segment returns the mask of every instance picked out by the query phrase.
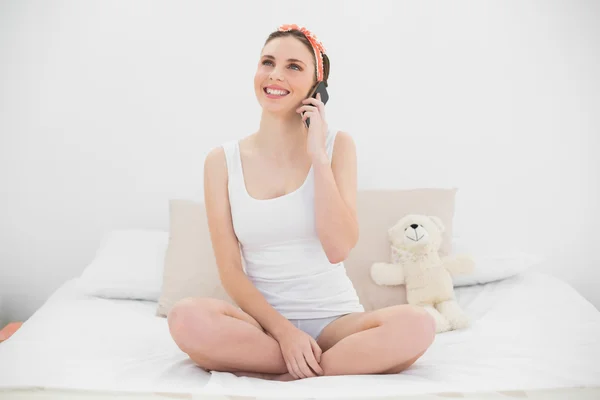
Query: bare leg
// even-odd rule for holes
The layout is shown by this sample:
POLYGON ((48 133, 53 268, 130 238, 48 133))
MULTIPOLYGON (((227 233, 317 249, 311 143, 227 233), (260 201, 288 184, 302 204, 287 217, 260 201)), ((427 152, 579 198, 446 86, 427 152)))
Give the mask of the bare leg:
POLYGON ((324 352, 321 358, 321 365, 326 375, 371 374, 388 373, 398 373, 412 365, 427 349, 435 339, 435 322, 431 315, 421 308, 405 305, 400 305, 386 308, 367 313, 358 313, 345 316, 335 321, 325 328, 318 340, 319 344, 324 352))
MULTIPOLYGON (((241 376, 251 376, 264 379, 294 380, 288 373, 277 341, 267 334, 252 317, 227 303, 212 299, 201 298, 180 300, 173 308, 168 317, 170 332, 179 348, 201 367, 212 370, 231 372, 241 376)), ((410 306, 402 305, 365 313, 350 314, 335 321, 325 328, 318 341, 324 352, 321 359, 321 365, 326 375, 389 373, 398 373, 412 365, 426 350, 434 339, 434 322, 428 313, 410 306)))
POLYGON ((399 364, 395 367, 394 367, 389 370, 384 372, 386 374, 396 374, 401 372, 408 368, 418 360, 425 352, 426 351, 423 351, 413 358, 408 360, 403 363, 399 364))
POLYGON ((201 367, 210 370, 234 372, 251 371, 255 373, 285 374, 287 370, 278 342, 264 331, 258 322, 248 314, 230 304, 219 300, 207 298, 186 298, 174 305, 168 316, 168 323, 171 335, 179 348, 201 367))
MULTIPOLYGON (((288 373, 279 375, 265 374, 259 374, 246 373, 242 374, 235 374, 241 376, 247 376, 264 379, 270 380, 283 381, 292 381, 296 379, 288 373)), ((383 374, 396 374, 401 372, 408 368, 419 358, 423 355, 425 351, 423 351, 413 358, 401 363, 394 367, 388 370, 383 372, 383 374)))

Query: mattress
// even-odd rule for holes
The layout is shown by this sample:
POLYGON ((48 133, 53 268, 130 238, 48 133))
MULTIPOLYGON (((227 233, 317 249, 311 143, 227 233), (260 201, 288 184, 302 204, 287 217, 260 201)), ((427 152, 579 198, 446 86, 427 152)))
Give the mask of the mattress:
POLYGON ((109 398, 119 394, 120 398, 177 397, 198 399, 253 398, 371 398, 375 397, 427 399, 441 397, 486 398, 508 395, 525 398, 548 398, 548 393, 573 399, 600 398, 600 312, 566 283, 547 274, 532 272, 494 283, 457 288, 457 300, 474 321, 469 329, 438 334, 430 349, 409 369, 400 374, 327 377, 320 377, 291 382, 272 382, 215 372, 209 373, 194 365, 171 340, 166 320, 155 316, 156 303, 146 301, 112 300, 87 297, 76 291, 75 278, 62 285, 13 337, 0 345, 0 397, 30 398, 109 398))

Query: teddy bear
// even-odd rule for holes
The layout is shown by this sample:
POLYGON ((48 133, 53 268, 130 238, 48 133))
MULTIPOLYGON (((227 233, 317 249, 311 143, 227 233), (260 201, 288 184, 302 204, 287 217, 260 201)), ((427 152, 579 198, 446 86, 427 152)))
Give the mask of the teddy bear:
POLYGON ((443 222, 439 217, 416 214, 410 214, 403 217, 387 231, 391 246, 391 253, 392 263, 380 262, 373 263, 370 271, 371 277, 377 285, 405 285, 408 304, 422 307, 434 317, 436 324, 436 333, 465 328, 470 325, 469 319, 456 301, 452 276, 473 272, 475 266, 472 258, 468 254, 464 254, 441 257, 438 252, 442 241, 442 234, 445 229, 443 222))

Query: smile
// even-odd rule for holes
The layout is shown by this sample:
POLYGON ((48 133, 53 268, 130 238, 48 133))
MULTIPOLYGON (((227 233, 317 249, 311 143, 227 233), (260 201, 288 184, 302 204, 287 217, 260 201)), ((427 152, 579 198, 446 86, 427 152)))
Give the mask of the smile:
POLYGON ((289 91, 280 89, 264 88, 264 91, 267 95, 267 97, 274 98, 280 98, 285 96, 289 94, 289 91))

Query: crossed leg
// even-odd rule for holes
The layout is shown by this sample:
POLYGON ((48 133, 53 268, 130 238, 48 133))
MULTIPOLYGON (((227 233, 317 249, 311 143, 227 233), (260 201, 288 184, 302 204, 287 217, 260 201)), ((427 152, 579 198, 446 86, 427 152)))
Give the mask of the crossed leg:
MULTIPOLYGON (((277 341, 265 332, 257 321, 245 312, 225 302, 204 298, 189 298, 181 301, 173 307, 168 316, 169 330, 176 344, 197 364, 203 368, 271 379, 291 380, 277 341)), ((435 336, 435 323, 430 314, 419 308, 407 305, 400 305, 364 313, 353 313, 339 318, 324 329, 317 341, 322 350, 321 365, 325 375, 376 374, 399 373, 414 363, 430 346, 435 336)))

